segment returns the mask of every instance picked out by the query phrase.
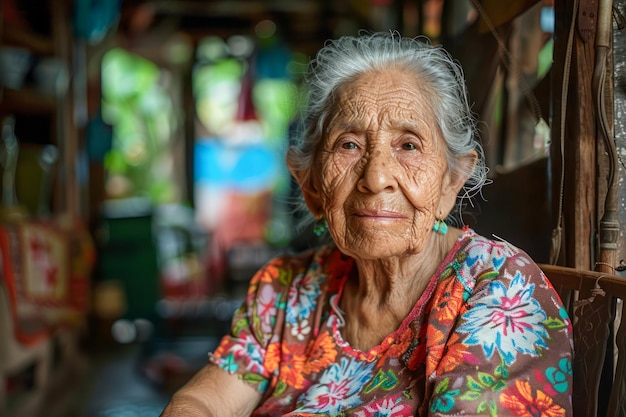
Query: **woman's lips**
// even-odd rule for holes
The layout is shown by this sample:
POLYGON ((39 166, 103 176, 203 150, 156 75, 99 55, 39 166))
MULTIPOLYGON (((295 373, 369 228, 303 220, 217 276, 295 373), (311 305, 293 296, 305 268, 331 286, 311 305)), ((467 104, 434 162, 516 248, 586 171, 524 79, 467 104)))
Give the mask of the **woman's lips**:
POLYGON ((407 217, 400 213, 394 211, 380 210, 358 210, 353 213, 354 216, 362 218, 381 219, 379 220, 391 219, 389 220, 398 219, 404 219, 407 217))

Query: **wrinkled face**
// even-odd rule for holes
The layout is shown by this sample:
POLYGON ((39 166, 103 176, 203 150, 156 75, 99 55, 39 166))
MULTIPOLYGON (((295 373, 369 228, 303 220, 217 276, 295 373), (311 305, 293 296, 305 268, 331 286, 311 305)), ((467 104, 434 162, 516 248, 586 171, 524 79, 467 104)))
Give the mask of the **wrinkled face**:
POLYGON ((326 217, 331 235, 339 248, 349 255, 366 259, 373 259, 417 253, 421 251, 430 236, 435 217, 445 218, 453 206, 459 188, 451 183, 446 157, 446 147, 431 109, 428 90, 419 89, 420 82, 415 77, 397 69, 364 74, 346 87, 339 94, 339 105, 330 121, 314 167, 316 195, 319 200, 319 206, 326 217))

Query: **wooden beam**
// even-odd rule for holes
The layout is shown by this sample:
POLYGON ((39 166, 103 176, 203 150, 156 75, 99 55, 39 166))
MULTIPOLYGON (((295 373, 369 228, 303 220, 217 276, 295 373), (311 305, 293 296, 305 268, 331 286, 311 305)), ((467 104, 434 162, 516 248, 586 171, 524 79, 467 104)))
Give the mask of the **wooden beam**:
POLYGON ((595 0, 556 0, 555 5, 555 23, 554 82, 553 86, 554 110, 551 153, 553 164, 553 224, 556 231, 559 224, 562 229, 560 248, 557 259, 552 259, 559 264, 585 270, 594 269, 594 247, 597 230, 596 151, 596 128, 594 116, 592 88, 592 78, 595 57, 593 37, 585 30, 585 37, 580 36, 578 14, 582 7, 589 7, 595 0), (574 30, 570 34, 571 22, 575 22, 574 30))
MULTIPOLYGON (((78 132, 74 118, 74 104, 73 96, 74 82, 72 81, 65 93, 58 97, 57 109, 57 145, 60 151, 61 161, 60 180, 57 185, 57 195, 63 196, 56 211, 68 215, 69 219, 77 219, 80 215, 80 202, 81 190, 79 184, 77 169, 79 156, 78 147, 78 132)), ((71 0, 49 0, 52 20, 52 34, 56 56, 70 69, 72 68, 72 53, 73 41, 71 14, 71 0)))

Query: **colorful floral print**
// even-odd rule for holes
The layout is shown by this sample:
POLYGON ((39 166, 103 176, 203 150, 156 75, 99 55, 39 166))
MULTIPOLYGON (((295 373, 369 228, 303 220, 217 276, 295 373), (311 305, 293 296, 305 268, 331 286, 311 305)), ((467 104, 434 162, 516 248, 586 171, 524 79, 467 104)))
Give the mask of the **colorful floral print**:
POLYGON ((290 288, 289 295, 287 320, 289 324, 293 324, 310 316, 315 307, 318 296, 319 298, 320 284, 319 280, 323 279, 323 275, 307 274, 307 275, 298 277, 290 288))
POLYGON ((539 390, 533 390, 530 384, 525 381, 516 381, 514 385, 505 391, 500 398, 500 403, 515 416, 526 417, 564 417, 566 414, 565 409, 554 403, 553 399, 545 393, 539 390))
POLYGON ((378 401, 366 406, 352 415, 355 417, 394 417, 413 416, 413 412, 409 406, 403 401, 403 397, 400 395, 395 395, 397 396, 383 398, 378 401))
POLYGON ((267 286, 259 291, 259 296, 257 306, 257 311, 256 316, 260 318, 261 329, 263 333, 271 333, 273 329, 275 316, 277 311, 276 298, 276 294, 271 287, 267 286))
POLYGON ((280 373, 279 379, 288 386, 292 386, 297 389, 302 389, 305 385, 306 381, 304 373, 304 369, 307 358, 305 351, 305 346, 301 344, 289 344, 285 343, 281 352, 280 373))
POLYGON ((252 416, 439 416, 465 414, 492 416, 527 416, 558 417, 571 415, 571 323, 556 293, 539 269, 525 253, 507 243, 486 239, 467 229, 428 283, 425 291, 401 326, 380 344, 365 352, 352 348, 341 333, 344 318, 338 306, 344 283, 354 267, 353 261, 331 246, 303 254, 275 259, 253 277, 245 303, 235 315, 231 334, 225 337, 211 357, 212 362, 256 387, 264 397, 252 416))
POLYGON ((490 296, 481 297, 480 302, 475 304, 463 317, 465 324, 459 327, 458 331, 471 334, 463 341, 467 345, 481 345, 487 358, 491 358, 496 348, 507 365, 513 362, 518 352, 537 356, 540 350, 547 347, 546 340, 548 333, 543 323, 546 318, 546 314, 537 300, 533 298, 534 284, 525 284, 523 276, 518 271, 511 281, 508 287, 501 281, 492 281, 489 285, 490 296))
POLYGON ((298 403, 302 404, 296 411, 313 412, 332 415, 336 415, 343 411, 348 410, 358 405, 362 402, 359 395, 360 391, 365 383, 371 378, 371 372, 373 364, 359 361, 352 358, 342 357, 340 363, 332 363, 321 376, 318 382, 309 388, 300 398, 298 403))
POLYGON ((318 373, 325 369, 334 362, 337 354, 335 342, 328 332, 325 332, 313 341, 311 348, 308 353, 308 357, 304 372, 307 374, 314 373, 318 373))

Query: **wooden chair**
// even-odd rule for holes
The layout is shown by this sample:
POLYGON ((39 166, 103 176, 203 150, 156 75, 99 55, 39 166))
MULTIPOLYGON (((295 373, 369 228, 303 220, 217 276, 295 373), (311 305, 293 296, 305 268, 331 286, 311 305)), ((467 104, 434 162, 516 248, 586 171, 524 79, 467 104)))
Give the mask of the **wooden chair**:
POLYGON ((573 323, 573 334, 575 353, 572 367, 574 379, 573 393, 574 417, 626 417, 626 319, 622 321, 626 291, 626 278, 615 275, 544 264, 539 264, 543 271, 560 295, 573 323))

